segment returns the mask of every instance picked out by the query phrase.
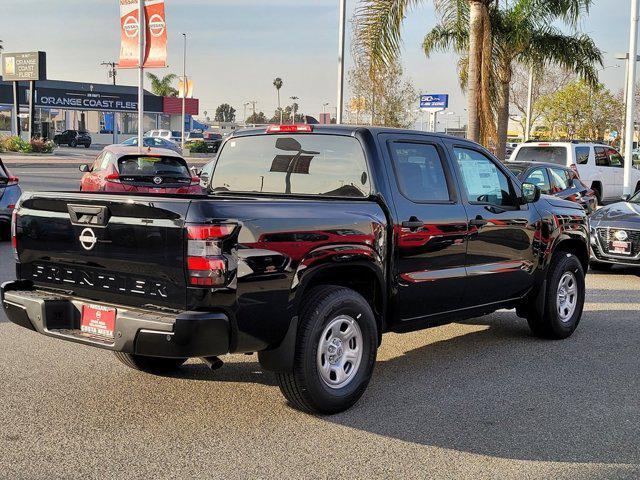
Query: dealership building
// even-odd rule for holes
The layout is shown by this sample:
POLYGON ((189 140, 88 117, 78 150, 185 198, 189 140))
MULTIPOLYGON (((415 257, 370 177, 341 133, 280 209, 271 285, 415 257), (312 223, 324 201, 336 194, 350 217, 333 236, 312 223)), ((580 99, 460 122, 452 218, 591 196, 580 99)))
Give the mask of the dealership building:
MULTIPOLYGON (((54 134, 70 129, 89 132, 94 143, 101 144, 113 143, 114 126, 117 133, 117 141, 122 141, 137 134, 138 116, 138 104, 137 87, 49 80, 35 82, 34 136, 52 138, 54 134)), ((181 131, 182 99, 174 97, 161 97, 145 91, 144 106, 144 130, 163 129, 181 131)), ((13 106, 13 82, 4 82, 0 76, 0 135, 11 134, 12 119, 15 114, 13 106)), ((28 120, 29 82, 20 82, 18 90, 20 123, 22 132, 28 131, 28 120)), ((199 114, 199 99, 187 98, 186 103, 186 131, 192 130, 198 123, 192 118, 199 114)))

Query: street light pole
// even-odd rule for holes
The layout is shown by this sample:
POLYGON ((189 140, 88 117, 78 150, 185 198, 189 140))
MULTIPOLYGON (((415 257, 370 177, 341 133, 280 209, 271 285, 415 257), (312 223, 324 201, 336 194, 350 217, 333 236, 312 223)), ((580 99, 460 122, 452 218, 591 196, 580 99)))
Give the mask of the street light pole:
POLYGON ((635 117, 634 119, 635 107, 636 77, 636 65, 638 37, 639 5, 639 0, 631 0, 630 31, 629 54, 627 84, 626 115, 626 122, 625 129, 626 133, 625 140, 624 188, 623 193, 630 196, 633 193, 631 185, 631 171, 633 159, 633 145, 635 133, 635 117))
POLYGON ((146 24, 144 6, 144 0, 138 0, 138 14, 139 58, 138 98, 138 145, 140 149, 143 144, 144 114, 144 65, 146 45, 146 24))
POLYGON ((532 65, 530 68, 528 86, 528 92, 526 112, 526 117, 524 137, 524 142, 528 141, 530 137, 532 112, 533 98, 534 71, 533 66, 532 65))
POLYGON ((188 82, 186 74, 186 67, 187 45, 187 37, 186 33, 182 33, 184 41, 183 62, 183 82, 182 109, 181 136, 181 150, 185 151, 184 150, 185 146, 185 138, 186 104, 186 99, 188 87, 188 82))
POLYGON ((337 111, 336 124, 343 124, 344 97, 344 67, 345 45, 346 13, 346 0, 340 0, 339 13, 339 47, 338 70, 337 101, 337 111))

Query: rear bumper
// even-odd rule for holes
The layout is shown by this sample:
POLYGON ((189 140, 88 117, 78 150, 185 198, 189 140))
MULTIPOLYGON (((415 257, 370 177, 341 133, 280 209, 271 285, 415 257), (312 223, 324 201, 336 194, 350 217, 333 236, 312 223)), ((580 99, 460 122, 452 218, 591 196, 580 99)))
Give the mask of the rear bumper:
POLYGON ((150 356, 172 358, 205 357, 229 353, 230 329, 228 317, 221 313, 199 312, 183 312, 175 314, 138 309, 116 305, 108 305, 117 309, 114 339, 86 334, 80 330, 82 306, 94 302, 57 293, 34 289, 31 282, 16 281, 3 284, 0 290, 0 301, 10 321, 23 327, 51 337, 114 351, 150 356))

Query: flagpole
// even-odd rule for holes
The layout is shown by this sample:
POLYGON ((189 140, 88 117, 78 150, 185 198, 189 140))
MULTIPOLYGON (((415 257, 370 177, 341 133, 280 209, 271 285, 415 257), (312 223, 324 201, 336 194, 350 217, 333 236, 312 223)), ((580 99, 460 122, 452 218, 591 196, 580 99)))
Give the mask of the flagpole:
POLYGON ((143 148, 144 112, 144 68, 146 32, 146 22, 144 8, 144 0, 138 0, 138 21, 139 25, 138 29, 139 37, 139 67, 138 90, 138 144, 139 148, 143 148))

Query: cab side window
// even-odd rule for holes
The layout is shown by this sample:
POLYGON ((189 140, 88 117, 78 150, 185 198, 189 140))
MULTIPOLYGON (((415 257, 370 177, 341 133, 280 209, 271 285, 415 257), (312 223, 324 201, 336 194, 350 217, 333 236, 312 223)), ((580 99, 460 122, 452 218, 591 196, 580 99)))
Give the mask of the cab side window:
POLYGON ((576 163, 580 165, 584 165, 588 164, 590 153, 590 147, 576 147, 575 151, 576 159, 576 163))
POLYGON ((594 150, 595 152, 596 166, 609 166, 609 158, 607 154, 606 149, 603 147, 595 147, 594 150))
POLYGON ((417 202, 450 202, 450 195, 441 157, 436 146, 431 144, 400 142, 392 142, 390 146, 399 189, 407 199, 417 202))
POLYGON ((511 183, 508 178, 491 159, 477 151, 464 148, 454 148, 455 156, 457 161, 468 200, 471 204, 483 204, 502 207, 517 207, 511 183))
POLYGON ((105 152, 102 152, 96 159, 92 165, 91 170, 91 172, 97 172, 101 170, 101 167, 103 159, 105 155, 105 152))
POLYGON ((523 183, 529 183, 538 186, 541 190, 542 193, 547 194, 551 192, 551 187, 549 177, 545 168, 537 168, 532 170, 524 181, 523 183))

